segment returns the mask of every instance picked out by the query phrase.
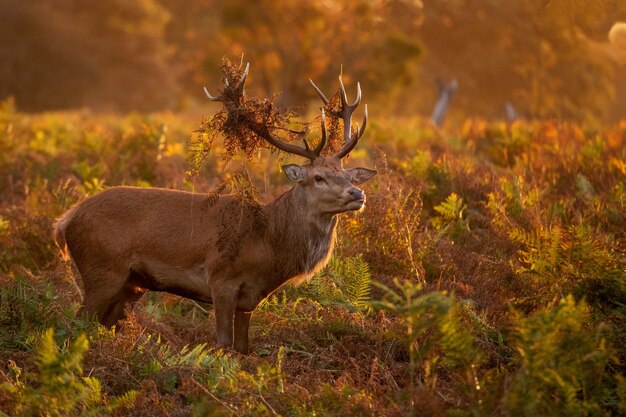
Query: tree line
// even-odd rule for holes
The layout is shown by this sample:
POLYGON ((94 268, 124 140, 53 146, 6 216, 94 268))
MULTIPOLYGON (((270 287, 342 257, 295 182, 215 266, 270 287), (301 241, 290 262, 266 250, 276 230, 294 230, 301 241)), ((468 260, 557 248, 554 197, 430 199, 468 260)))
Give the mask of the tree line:
POLYGON ((311 78, 322 85, 336 85, 336 76, 342 71, 346 85, 359 81, 366 87, 373 112, 408 115, 431 113, 438 94, 436 80, 459 80, 452 113, 463 116, 503 117, 507 105, 523 117, 557 117, 603 121, 626 117, 626 82, 621 75, 626 64, 611 55, 607 35, 614 21, 626 20, 626 3, 622 0, 565 0, 510 2, 487 0, 450 0, 442 3, 413 0, 369 0, 312 2, 301 0, 186 0, 110 0, 106 2, 85 2, 81 0, 0 0, 0 99, 14 97, 19 108, 28 111, 85 107, 108 110, 137 110, 182 109, 202 100, 202 86, 221 85, 215 74, 224 55, 234 59, 244 53, 254 67, 254 95, 271 96, 277 92, 276 102, 284 106, 302 106, 315 99, 306 79, 311 78))

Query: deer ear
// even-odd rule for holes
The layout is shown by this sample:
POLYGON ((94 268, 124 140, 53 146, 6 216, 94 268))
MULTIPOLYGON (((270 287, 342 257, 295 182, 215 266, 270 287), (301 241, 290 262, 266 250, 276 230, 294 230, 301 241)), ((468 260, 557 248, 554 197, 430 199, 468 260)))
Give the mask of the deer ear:
POLYGON ((354 185, 358 185, 368 180, 377 174, 378 171, 365 168, 359 168, 345 169, 344 172, 348 181, 354 185))
POLYGON ((287 165, 283 165, 282 168, 289 180, 295 182, 299 182, 304 180, 305 175, 304 170, 301 166, 294 164, 289 164, 287 165))

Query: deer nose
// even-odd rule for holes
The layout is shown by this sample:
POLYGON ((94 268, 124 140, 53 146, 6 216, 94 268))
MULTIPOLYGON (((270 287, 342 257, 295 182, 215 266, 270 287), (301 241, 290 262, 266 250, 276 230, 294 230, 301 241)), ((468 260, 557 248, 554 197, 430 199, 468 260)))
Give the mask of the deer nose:
POLYGON ((361 190, 357 188, 354 188, 350 189, 349 193, 354 199, 355 200, 364 200, 365 196, 364 192, 361 190))

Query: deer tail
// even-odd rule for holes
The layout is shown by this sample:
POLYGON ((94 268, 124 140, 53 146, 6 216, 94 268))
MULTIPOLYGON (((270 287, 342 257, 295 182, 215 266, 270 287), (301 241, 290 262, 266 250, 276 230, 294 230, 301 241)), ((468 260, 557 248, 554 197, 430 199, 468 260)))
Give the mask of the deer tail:
POLYGON ((53 237, 56 244, 61 251, 64 260, 68 260, 69 258, 65 236, 66 230, 68 226, 72 220, 75 212, 75 208, 73 208, 68 211, 60 218, 55 222, 54 226, 53 237))

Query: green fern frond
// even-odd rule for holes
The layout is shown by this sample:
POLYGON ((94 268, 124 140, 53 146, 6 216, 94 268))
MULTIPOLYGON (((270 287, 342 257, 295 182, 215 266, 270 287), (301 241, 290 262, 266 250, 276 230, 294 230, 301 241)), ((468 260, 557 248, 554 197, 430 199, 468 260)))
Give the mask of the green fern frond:
POLYGON ((182 368, 200 370, 203 379, 211 386, 215 386, 222 381, 231 381, 236 377, 241 368, 239 361, 231 357, 221 350, 216 350, 208 348, 206 343, 202 343, 191 348, 186 345, 178 352, 172 352, 172 347, 168 344, 164 344, 160 347, 156 358, 149 364, 145 371, 151 374, 163 374, 162 370, 169 368, 182 368))
POLYGON ((540 415, 573 416, 600 415, 600 404, 607 400, 607 393, 602 382, 605 370, 610 364, 613 352, 605 341, 600 326, 594 331, 589 328, 590 312, 588 306, 583 302, 577 303, 572 296, 568 296, 555 307, 541 312, 531 317, 519 319, 516 346, 520 367, 505 397, 505 404, 514 415, 540 415))
POLYGON ((468 206, 464 203, 463 199, 453 192, 440 204, 434 207, 434 209, 439 215, 431 219, 431 224, 438 230, 452 232, 452 234, 458 233, 463 230, 469 230, 469 225, 467 221, 464 217, 464 212, 468 206))
POLYGON ((440 333, 440 338, 439 342, 445 354, 444 363, 449 363, 450 365, 471 364, 475 364, 479 362, 482 356, 479 351, 473 347, 474 338, 465 328, 458 316, 457 305, 455 302, 445 314, 440 316, 437 324, 437 328, 440 333))
POLYGON ((453 192, 439 205, 434 207, 434 210, 438 212, 444 220, 450 221, 454 221, 458 219, 462 218, 463 211, 468 207, 463 203, 463 199, 453 192))
POLYGON ((518 227, 514 227, 509 232, 509 239, 513 242, 521 245, 532 246, 536 246, 537 242, 536 235, 532 233, 525 230, 525 229, 518 227))
POLYGON ((512 241, 521 245, 523 247, 518 252, 520 261, 523 266, 516 272, 526 272, 538 275, 548 279, 549 275, 558 271, 565 255, 563 249, 565 237, 563 229, 559 226, 541 227, 530 232, 524 230, 520 228, 514 228, 509 233, 509 237, 512 241))
POLYGON ((351 309, 362 312, 368 312, 370 308, 372 282, 368 264, 363 259, 361 254, 357 256, 343 259, 331 258, 327 272, 332 278, 337 287, 340 291, 341 298, 338 303, 346 305, 351 309))
POLYGON ((343 266, 343 278, 348 302, 360 311, 365 311, 369 309, 369 303, 371 300, 371 276, 368 264, 363 260, 361 255, 346 259, 343 266))
POLYGON ((66 342, 64 349, 59 348, 55 340, 54 329, 50 328, 43 334, 37 348, 38 366, 38 376, 32 385, 26 385, 18 380, 14 383, 8 383, 0 386, 0 390, 6 390, 13 394, 14 398, 13 410, 16 415, 42 415, 54 417, 73 415, 95 416, 110 412, 120 407, 127 407, 132 404, 134 394, 130 392, 118 399, 113 397, 108 405, 103 397, 99 380, 93 377, 82 377, 83 369, 83 358, 89 347, 87 337, 83 334, 79 335, 73 342, 66 342))
POLYGON ((110 400, 108 405, 103 409, 107 412, 112 412, 119 409, 131 409, 134 404, 139 392, 135 390, 130 390, 123 394, 110 400))
POLYGON ((376 285, 387 290, 383 301, 372 302, 373 307, 395 312, 402 317, 407 327, 407 336, 412 362, 416 357, 435 359, 439 354, 438 347, 443 354, 443 362, 452 365, 461 365, 468 366, 480 363, 482 356, 473 346, 474 338, 467 330, 465 325, 458 316, 458 304, 454 297, 444 292, 437 291, 424 293, 422 285, 395 279, 393 289, 377 283, 376 285), (415 347, 415 342, 420 339, 418 352, 412 352, 415 347))

